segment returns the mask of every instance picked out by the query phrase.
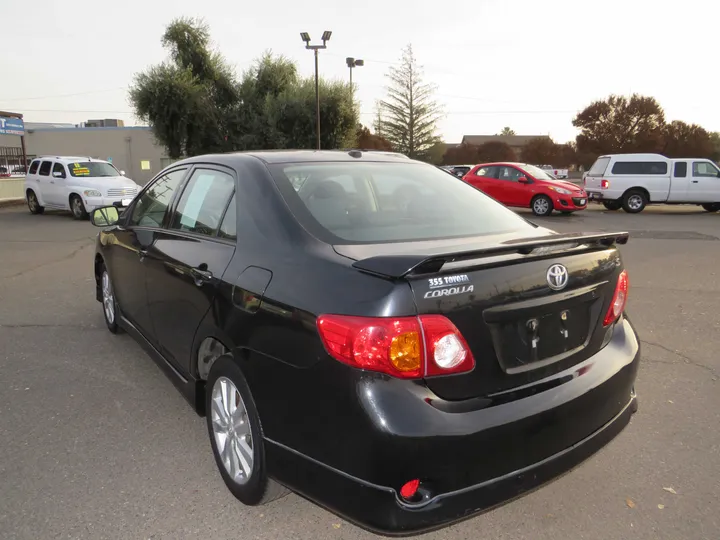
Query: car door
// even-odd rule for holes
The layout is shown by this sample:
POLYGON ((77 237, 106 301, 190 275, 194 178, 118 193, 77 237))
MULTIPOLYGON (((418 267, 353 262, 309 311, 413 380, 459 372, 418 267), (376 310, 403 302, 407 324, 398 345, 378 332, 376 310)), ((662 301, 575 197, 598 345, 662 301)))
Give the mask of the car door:
POLYGON ((497 190, 498 196, 495 198, 500 202, 509 206, 529 206, 529 199, 525 205, 523 195, 523 191, 529 186, 526 184, 519 184, 518 179, 523 176, 527 177, 525 173, 514 167, 510 166, 502 166, 498 168, 497 179, 498 179, 497 190))
POLYGON ((674 160, 672 166, 672 172, 668 202, 685 202, 692 199, 692 195, 688 191, 691 184, 688 172, 689 172, 689 162, 682 160, 674 160))
POLYGON ((128 320, 153 344, 157 344, 148 307, 147 282, 147 254, 168 218, 170 205, 188 169, 187 167, 181 167, 164 173, 149 183, 147 187, 126 211, 114 233, 115 237, 110 249, 110 260, 106 262, 113 284, 115 295, 122 314, 128 320))
POLYGON ((63 164, 58 162, 53 162, 50 181, 50 190, 52 194, 54 204, 65 206, 69 206, 68 194, 66 189, 67 173, 63 164))
POLYGON ((51 174, 53 163, 49 160, 43 160, 40 164, 37 175, 38 188, 42 195, 42 199, 45 205, 52 206, 58 206, 58 196, 55 189, 55 182, 51 174))
POLYGON ((202 319, 210 308, 217 292, 219 283, 235 252, 235 225, 236 219, 235 172, 220 166, 203 165, 192 169, 177 201, 168 226, 159 232, 147 255, 147 281, 150 313, 156 337, 165 357, 183 372, 189 373, 193 340, 202 319))
POLYGON ((475 171, 470 174, 466 175, 465 180, 470 184, 479 189, 491 197, 495 197, 496 187, 497 182, 496 178, 498 166, 480 166, 475 171))
POLYGON ((720 202, 720 172, 714 164, 708 161, 693 161, 692 166, 692 175, 688 189, 688 202, 711 203, 720 202))

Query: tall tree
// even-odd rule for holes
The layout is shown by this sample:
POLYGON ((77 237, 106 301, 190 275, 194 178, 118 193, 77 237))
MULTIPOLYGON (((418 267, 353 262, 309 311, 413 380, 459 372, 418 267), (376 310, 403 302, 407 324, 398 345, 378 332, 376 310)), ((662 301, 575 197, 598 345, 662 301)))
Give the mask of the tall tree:
POLYGON ((527 163, 541 165, 547 164, 554 165, 557 161, 559 150, 558 145, 548 137, 538 137, 532 139, 526 144, 522 150, 521 155, 522 160, 527 163))
POLYGON ((210 50, 209 29, 203 21, 189 18, 178 18, 171 23, 162 37, 162 44, 169 50, 171 60, 137 75, 130 89, 130 97, 138 117, 151 125, 156 138, 167 147, 169 156, 173 158, 201 153, 221 151, 227 149, 228 121, 238 102, 238 88, 234 75, 222 56, 210 50))
POLYGON ((666 156, 671 158, 694 157, 712 158, 715 150, 711 135, 703 128, 695 124, 690 125, 680 121, 674 121, 664 126, 663 135, 664 142, 662 152, 666 156))
POLYGON ((662 129, 665 122, 663 110, 654 98, 634 94, 630 97, 611 95, 605 100, 593 102, 573 119, 573 125, 581 130, 576 139, 578 152, 597 155, 607 153, 656 152, 662 147, 662 129))
POLYGON ((395 149, 414 159, 425 159, 429 149, 440 140, 436 133, 436 126, 441 114, 440 106, 432 99, 435 89, 433 85, 423 83, 422 72, 413 54, 412 48, 409 44, 404 50, 401 59, 400 66, 391 68, 388 76, 390 83, 387 89, 387 97, 379 103, 382 115, 380 122, 380 134, 389 140, 395 149))
POLYGON ((503 142, 495 141, 490 141, 479 146, 478 148, 477 163, 498 162, 509 162, 516 161, 517 158, 514 152, 510 146, 503 142))
POLYGON ((499 135, 508 136, 515 136, 516 134, 516 132, 512 129, 511 128, 506 126, 506 127, 503 128, 499 135))
POLYGON ((461 144, 454 146, 448 148, 443 157, 443 164, 448 165, 477 164, 479 161, 479 146, 466 143, 461 143, 461 144))

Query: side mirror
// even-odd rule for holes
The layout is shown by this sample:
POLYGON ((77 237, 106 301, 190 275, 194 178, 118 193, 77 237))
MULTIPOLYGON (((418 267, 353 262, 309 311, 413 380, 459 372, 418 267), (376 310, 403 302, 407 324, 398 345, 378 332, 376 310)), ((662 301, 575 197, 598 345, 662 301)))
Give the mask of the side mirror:
POLYGON ((117 223, 119 219, 119 213, 117 208, 113 206, 106 206, 94 210, 90 216, 91 223, 95 226, 100 227, 105 227, 113 225, 117 223))
POLYGON ((126 174, 124 170, 121 170, 120 172, 121 176, 125 176, 126 174))
POLYGON ((518 178, 518 182, 522 184, 528 184, 529 182, 528 178, 524 176, 522 176, 518 178))
POLYGON ((64 176, 62 172, 60 172, 56 171, 52 173, 52 174, 54 178, 63 178, 64 176))

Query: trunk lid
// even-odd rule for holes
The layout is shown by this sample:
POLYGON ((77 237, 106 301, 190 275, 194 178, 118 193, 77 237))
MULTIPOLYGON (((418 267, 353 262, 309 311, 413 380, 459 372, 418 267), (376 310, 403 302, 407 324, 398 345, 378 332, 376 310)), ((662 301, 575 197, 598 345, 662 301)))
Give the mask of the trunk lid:
MULTIPOLYGON (((469 241, 459 249, 456 243, 443 251, 440 246, 425 247, 425 253, 417 255, 419 247, 407 244, 395 246, 393 254, 382 254, 387 248, 376 244, 377 255, 357 260, 354 266, 364 271, 407 282, 412 290, 419 314, 443 314, 452 321, 465 338, 475 359, 476 367, 471 373, 426 378, 425 383, 442 399, 457 400, 486 396, 519 388, 546 378, 584 360, 598 351, 607 343, 609 331, 603 327, 603 320, 611 301, 622 265, 618 250, 613 244, 627 242, 627 233, 557 235, 545 230, 540 237, 510 240, 500 236, 469 241), (567 271, 565 284, 555 281, 563 276, 563 268, 567 271)), ((367 255, 374 250, 371 246, 336 246, 336 251, 347 256, 367 255)))

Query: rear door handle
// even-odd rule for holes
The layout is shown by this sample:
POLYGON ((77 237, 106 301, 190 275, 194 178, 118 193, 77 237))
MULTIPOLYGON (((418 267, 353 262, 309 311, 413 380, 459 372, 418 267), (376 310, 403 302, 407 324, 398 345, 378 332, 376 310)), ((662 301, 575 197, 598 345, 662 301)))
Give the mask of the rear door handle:
POLYGON ((690 181, 693 183, 698 183, 698 180, 692 180, 694 181, 690 181))

